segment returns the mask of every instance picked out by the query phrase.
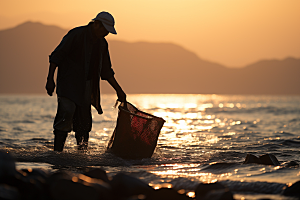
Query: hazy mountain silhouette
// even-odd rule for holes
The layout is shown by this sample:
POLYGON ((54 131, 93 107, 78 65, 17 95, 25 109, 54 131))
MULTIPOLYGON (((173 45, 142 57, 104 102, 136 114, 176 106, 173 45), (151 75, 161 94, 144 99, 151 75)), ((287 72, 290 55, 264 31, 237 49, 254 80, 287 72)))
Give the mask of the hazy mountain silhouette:
MULTIPOLYGON (((195 54, 177 45, 168 43, 156 43, 140 42, 132 43, 110 40, 109 46, 113 67, 116 73, 117 79, 127 93, 190 93, 203 94, 207 93, 224 94, 300 94, 300 79, 298 78, 300 71, 300 59, 291 58, 287 58, 283 60, 264 60, 242 68, 228 68, 219 64, 206 61, 201 59, 195 54)), ((0 31, 0 93, 46 93, 44 88, 48 69, 48 56, 54 49, 68 31, 55 26, 49 26, 39 23, 27 22, 16 27, 9 29, 0 31)), ((104 80, 101 83, 102 92, 110 93, 114 92, 104 80)))

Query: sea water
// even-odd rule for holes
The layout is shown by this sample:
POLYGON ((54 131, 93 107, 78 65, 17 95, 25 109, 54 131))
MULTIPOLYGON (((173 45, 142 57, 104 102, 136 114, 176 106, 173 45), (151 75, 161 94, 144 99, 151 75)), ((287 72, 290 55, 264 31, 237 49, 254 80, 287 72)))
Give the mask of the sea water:
POLYGON ((93 121, 93 127, 90 135, 88 151, 78 151, 73 131, 69 135, 66 142, 64 151, 60 153, 53 152, 53 131, 52 127, 57 107, 56 97, 50 97, 43 95, 0 95, 0 150, 9 152, 16 158, 17 169, 28 168, 41 168, 53 172, 63 169, 78 173, 87 168, 101 168, 107 171, 108 175, 112 176, 120 172, 139 178, 155 188, 170 187, 191 191, 189 195, 193 196, 193 191, 200 182, 210 183, 218 181, 230 188, 234 193, 235 199, 258 199, 262 198, 277 199, 291 199, 280 195, 284 187, 300 180, 300 167, 285 167, 285 163, 292 161, 300 162, 300 96, 271 96, 231 95, 172 95, 168 94, 152 95, 148 94, 130 95, 126 99, 142 111, 161 117, 166 121, 160 133, 155 151, 152 158, 137 160, 125 160, 106 152, 106 148, 115 127, 119 109, 112 108, 116 100, 116 95, 104 94, 101 98, 101 103, 104 111, 104 115, 98 115, 95 109, 92 109, 93 121), (247 154, 259 155, 268 154, 274 154, 282 165, 274 166, 255 164, 243 164, 247 154))

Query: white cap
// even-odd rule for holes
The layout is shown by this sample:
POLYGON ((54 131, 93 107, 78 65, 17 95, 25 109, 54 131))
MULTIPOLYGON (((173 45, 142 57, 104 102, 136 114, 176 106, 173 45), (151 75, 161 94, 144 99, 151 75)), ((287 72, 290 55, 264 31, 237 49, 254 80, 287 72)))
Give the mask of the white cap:
POLYGON ((114 19, 112 15, 110 13, 106 12, 102 11, 104 12, 100 12, 93 20, 96 20, 101 21, 104 26, 108 32, 112 33, 113 34, 117 34, 117 33, 114 27, 115 23, 114 19))

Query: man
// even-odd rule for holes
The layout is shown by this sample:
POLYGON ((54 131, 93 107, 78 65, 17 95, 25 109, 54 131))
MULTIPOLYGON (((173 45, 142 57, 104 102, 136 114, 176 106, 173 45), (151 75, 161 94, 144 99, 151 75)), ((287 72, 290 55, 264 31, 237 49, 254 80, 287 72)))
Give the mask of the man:
POLYGON ((100 103, 100 93, 99 84, 100 78, 107 81, 115 90, 119 101, 126 102, 126 95, 114 77, 114 72, 111 65, 107 42, 105 38, 109 33, 117 34, 113 24, 115 24, 113 16, 107 12, 100 12, 88 25, 74 28, 67 33, 63 38, 61 42, 51 54, 49 58, 50 65, 47 79, 46 88, 48 95, 52 96, 55 87, 54 76, 54 72, 58 67, 57 80, 57 86, 56 91, 58 98, 58 107, 53 126, 54 130, 54 151, 62 151, 68 134, 72 129, 75 133, 75 136, 79 149, 83 149, 87 148, 89 135, 92 126, 91 105, 95 107, 99 114, 103 113, 100 103))

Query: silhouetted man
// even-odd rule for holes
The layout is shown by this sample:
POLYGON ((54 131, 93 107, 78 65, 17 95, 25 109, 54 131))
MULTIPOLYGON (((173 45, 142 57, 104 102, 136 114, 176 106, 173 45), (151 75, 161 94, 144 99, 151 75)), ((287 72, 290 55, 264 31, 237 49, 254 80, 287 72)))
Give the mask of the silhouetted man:
POLYGON ((54 74, 56 67, 58 68, 57 79, 57 86, 56 91, 58 98, 58 107, 53 126, 54 128, 54 151, 62 151, 67 137, 68 133, 73 130, 76 138, 79 149, 87 148, 88 143, 89 133, 92 127, 91 104, 95 107, 99 114, 103 113, 100 103, 100 93, 99 84, 100 78, 107 81, 115 90, 120 101, 126 101, 126 95, 114 77, 114 72, 112 68, 108 48, 108 44, 105 38, 109 33, 117 34, 113 24, 115 24, 113 16, 107 12, 101 12, 88 25, 74 28, 67 33, 63 38, 61 42, 51 54, 49 58, 50 63, 46 86, 47 93, 52 96, 55 87, 54 74))

